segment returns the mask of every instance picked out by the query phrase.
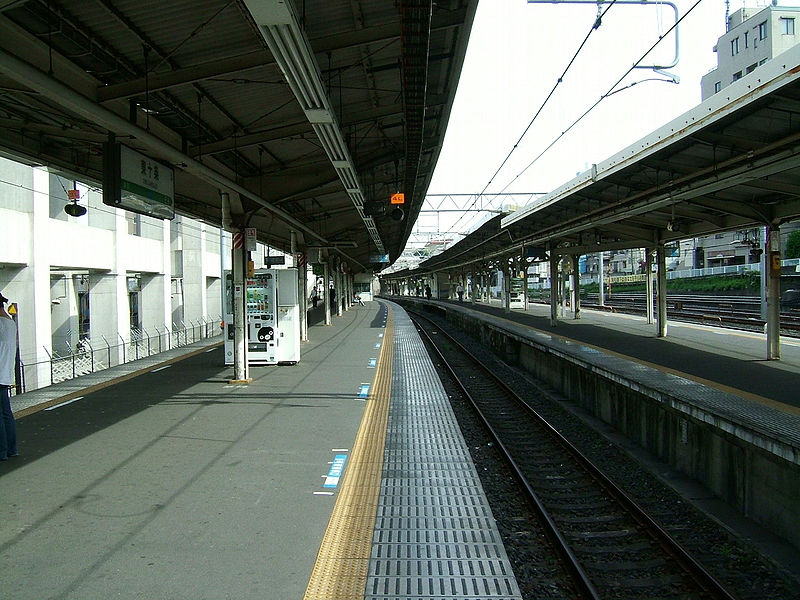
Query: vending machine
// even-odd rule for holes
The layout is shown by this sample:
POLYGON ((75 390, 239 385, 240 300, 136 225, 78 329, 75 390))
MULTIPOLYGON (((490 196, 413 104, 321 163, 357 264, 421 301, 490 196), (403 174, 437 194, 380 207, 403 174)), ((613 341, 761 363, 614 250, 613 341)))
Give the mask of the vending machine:
POLYGON ((277 347, 277 362, 293 364, 300 360, 300 319, 298 270, 294 268, 274 270, 277 280, 277 304, 278 308, 277 347))
MULTIPOLYGON (((246 279, 245 291, 246 297, 245 311, 248 365, 271 365, 281 363, 295 363, 299 361, 300 355, 299 347, 300 335, 297 269, 259 269, 246 279)), ((225 271, 225 365, 232 365, 234 360, 233 285, 232 272, 225 271)))

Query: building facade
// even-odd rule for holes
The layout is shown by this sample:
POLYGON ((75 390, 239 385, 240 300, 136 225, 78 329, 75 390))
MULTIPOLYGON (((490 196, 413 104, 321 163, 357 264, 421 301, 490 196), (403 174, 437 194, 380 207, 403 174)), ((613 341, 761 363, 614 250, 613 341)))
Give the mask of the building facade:
MULTIPOLYGON (((210 225, 178 215, 169 222, 110 207, 102 203, 102 191, 43 169, 0 158, 0 289, 16 305, 19 336, 20 358, 25 368, 25 389, 34 389, 51 383, 53 358, 74 354, 77 348, 115 348, 114 352, 125 352, 125 344, 138 337, 189 327, 196 324, 216 322, 217 328, 222 315, 222 273, 230 259, 230 234, 210 225), (63 210, 77 193, 79 204, 88 210, 83 216, 70 216, 63 210)), ((117 356, 108 362, 122 362, 117 356)))
POLYGON ((796 23, 800 16, 800 7, 780 7, 773 5, 759 9, 741 8, 728 17, 728 31, 719 38, 714 50, 718 58, 718 67, 701 78, 701 93, 704 100, 746 75, 754 71, 761 65, 777 56, 797 43, 797 34, 800 34, 800 22, 796 23))

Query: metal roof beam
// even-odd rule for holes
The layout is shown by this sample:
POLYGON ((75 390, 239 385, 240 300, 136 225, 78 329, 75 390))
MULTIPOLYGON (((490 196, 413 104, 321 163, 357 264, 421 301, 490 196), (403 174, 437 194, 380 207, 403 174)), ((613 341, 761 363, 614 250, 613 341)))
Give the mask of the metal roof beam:
MULTIPOLYGON (((276 64, 268 52, 259 50, 253 52, 174 70, 167 73, 151 73, 146 80, 142 77, 126 82, 102 87, 97 89, 97 99, 101 102, 127 98, 145 93, 167 89, 171 87, 193 84, 206 79, 230 75, 254 68, 276 64)), ((378 43, 400 37, 400 23, 365 28, 351 32, 320 37, 309 40, 315 52, 330 52, 373 43, 378 43)), ((453 11, 440 11, 433 17, 433 30, 441 30, 463 26, 466 12, 465 8, 453 11)), ((5 0, 0 0, 0 11, 5 0)))
POLYGON ((320 69, 305 33, 302 29, 291 5, 280 0, 242 0, 264 41, 268 46, 291 90, 317 136, 322 147, 328 157, 379 253, 385 253, 384 246, 371 217, 365 216, 363 212, 364 194, 349 150, 337 121, 320 74, 320 69))
POLYGON ((774 179, 764 178, 746 182, 740 187, 750 188, 775 192, 795 197, 800 196, 800 187, 797 182, 792 183, 775 181, 774 179))
MULTIPOLYGON (((228 139, 194 148, 190 152, 192 156, 200 156, 214 154, 230 150, 243 148, 303 134, 312 132, 312 128, 307 120, 305 121, 264 130, 250 134, 228 139)), ((397 115, 402 115, 402 107, 396 104, 358 112, 348 110, 347 119, 343 119, 342 126, 346 127, 397 115)))
POLYGON ((89 99, 18 58, 0 49, 0 71, 10 77, 22 82, 57 104, 63 109, 73 113, 121 136, 129 136, 136 139, 144 147, 202 180, 216 187, 236 192, 265 208, 287 223, 307 232, 315 238, 324 241, 320 236, 290 215, 263 200, 260 196, 244 188, 221 173, 195 161, 173 146, 118 115, 96 104, 89 99))

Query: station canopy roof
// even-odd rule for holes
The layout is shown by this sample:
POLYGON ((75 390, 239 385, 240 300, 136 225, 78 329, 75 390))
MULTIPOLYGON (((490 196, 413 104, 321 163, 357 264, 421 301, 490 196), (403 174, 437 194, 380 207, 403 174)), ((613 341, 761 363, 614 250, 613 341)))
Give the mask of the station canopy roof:
POLYGON ((526 257, 544 258, 553 249, 558 254, 581 254, 618 249, 655 247, 659 242, 668 243, 730 230, 777 225, 800 217, 800 44, 783 53, 651 134, 514 213, 497 216, 444 252, 421 263, 418 269, 394 273, 391 277, 413 277, 436 271, 469 269, 520 254, 524 246, 526 257))
POLYGON ((400 256, 418 215, 440 151, 464 57, 477 0, 217 0, 0 0, 0 151, 5 156, 54 169, 91 184, 102 184, 103 145, 112 133, 117 141, 175 169, 175 205, 177 212, 217 224, 222 223, 220 191, 229 192, 235 225, 256 227, 259 239, 288 252, 293 230, 299 248, 326 248, 356 272, 386 266, 400 256), (395 192, 405 193, 404 218, 397 220, 381 212, 395 192))
POLYGON ((609 249, 640 248, 732 230, 763 226, 775 226, 800 216, 800 45, 784 52, 634 144, 524 208, 503 218, 501 228, 509 230, 517 241, 537 246, 552 245, 558 253, 580 254, 609 249))

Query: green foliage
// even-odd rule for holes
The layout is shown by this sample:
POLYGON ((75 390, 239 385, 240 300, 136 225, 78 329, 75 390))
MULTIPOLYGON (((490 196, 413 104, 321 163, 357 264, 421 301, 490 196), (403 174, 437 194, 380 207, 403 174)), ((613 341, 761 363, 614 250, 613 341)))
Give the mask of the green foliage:
MULTIPOLYGON (((760 276, 757 271, 739 275, 724 275, 689 278, 679 278, 667 280, 667 290, 675 292, 700 293, 728 292, 733 291, 747 291, 758 295, 760 287, 760 276)), ((633 282, 631 283, 617 283, 612 285, 612 292, 643 292, 645 288, 644 282, 633 282)), ((581 287, 588 293, 598 293, 597 283, 581 287)))
POLYGON ((784 254, 784 258, 789 259, 796 258, 800 258, 800 230, 797 230, 790 233, 787 239, 786 246, 784 254))

